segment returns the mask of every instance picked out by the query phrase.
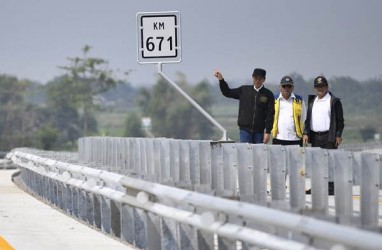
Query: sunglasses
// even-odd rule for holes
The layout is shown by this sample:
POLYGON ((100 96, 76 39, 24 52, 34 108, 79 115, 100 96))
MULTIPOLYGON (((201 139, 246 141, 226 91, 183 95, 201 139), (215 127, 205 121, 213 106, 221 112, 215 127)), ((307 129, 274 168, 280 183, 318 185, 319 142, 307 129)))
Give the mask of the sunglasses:
POLYGON ((292 88, 292 85, 281 85, 282 88, 292 88))

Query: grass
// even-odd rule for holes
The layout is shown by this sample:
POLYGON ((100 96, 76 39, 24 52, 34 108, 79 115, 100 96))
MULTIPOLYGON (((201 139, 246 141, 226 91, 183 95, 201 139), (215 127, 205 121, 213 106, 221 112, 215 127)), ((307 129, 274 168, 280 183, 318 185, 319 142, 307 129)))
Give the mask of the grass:
MULTIPOLYGON (((377 131, 382 135, 382 115, 353 115, 345 113, 345 128, 343 134, 343 143, 347 144, 354 143, 359 143, 363 142, 360 132, 361 129, 367 126, 371 126, 377 129, 377 131)), ((239 138, 239 134, 237 124, 237 116, 238 104, 233 104, 231 105, 216 105, 212 107, 212 116, 227 130, 227 134, 230 139, 237 141, 239 138)), ((100 134, 106 136, 123 136, 124 130, 124 124, 129 111, 136 111, 136 109, 132 110, 128 110, 125 112, 104 112, 100 113, 97 120, 99 128, 100 134)), ((209 139, 217 139, 221 138, 221 133, 217 128, 214 134, 209 139)))
POLYGON ((124 130, 124 123, 127 117, 127 113, 105 112, 98 114, 97 120, 100 134, 100 135, 105 136, 112 136, 119 137, 123 136, 124 130))

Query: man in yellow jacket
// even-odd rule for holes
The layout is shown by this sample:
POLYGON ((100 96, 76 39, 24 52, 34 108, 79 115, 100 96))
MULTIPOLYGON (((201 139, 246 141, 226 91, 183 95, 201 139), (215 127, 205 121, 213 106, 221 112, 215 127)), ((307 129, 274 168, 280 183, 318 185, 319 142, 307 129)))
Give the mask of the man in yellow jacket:
POLYGON ((272 130, 273 144, 288 145, 298 145, 302 146, 302 140, 304 129, 304 124, 306 116, 306 110, 305 103, 302 97, 293 93, 294 88, 294 84, 293 79, 289 76, 285 76, 281 79, 279 88, 280 92, 278 95, 275 95, 275 112, 273 126, 272 130))

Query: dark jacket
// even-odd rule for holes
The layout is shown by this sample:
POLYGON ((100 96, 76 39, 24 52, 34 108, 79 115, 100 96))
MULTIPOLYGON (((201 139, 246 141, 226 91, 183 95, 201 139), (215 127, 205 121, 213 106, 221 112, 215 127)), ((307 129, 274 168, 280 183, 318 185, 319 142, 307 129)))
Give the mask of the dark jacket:
MULTIPOLYGON (((329 132, 329 142, 331 142, 335 143, 336 139, 336 137, 341 137, 344 127, 343 109, 342 106, 340 99, 336 97, 330 92, 329 93, 331 96, 331 112, 329 132)), ((309 95, 308 102, 307 117, 305 121, 304 135, 308 135, 309 137, 309 142, 311 142, 312 134, 311 128, 310 126, 311 122, 312 110, 314 101, 316 97, 315 95, 309 95)))
POLYGON ((258 92, 255 90, 253 85, 244 85, 237 88, 230 89, 227 83, 223 79, 219 81, 222 94, 227 97, 237 99, 239 100, 239 104, 238 125, 240 128, 250 132, 262 132, 271 133, 273 123, 274 115, 274 96, 272 92, 263 86, 258 92))

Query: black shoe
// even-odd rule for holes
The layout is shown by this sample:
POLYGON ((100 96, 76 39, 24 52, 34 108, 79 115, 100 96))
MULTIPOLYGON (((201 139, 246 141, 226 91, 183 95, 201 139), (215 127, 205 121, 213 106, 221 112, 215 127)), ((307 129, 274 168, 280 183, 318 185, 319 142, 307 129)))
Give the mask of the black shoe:
MULTIPOLYGON (((330 196, 334 195, 334 189, 328 189, 328 195, 332 195, 330 196)), ((307 191, 306 189, 305 194, 309 194, 310 196, 311 192, 311 189, 308 190, 307 191)))
POLYGON ((330 195, 334 195, 334 182, 328 182, 328 194, 330 195))

